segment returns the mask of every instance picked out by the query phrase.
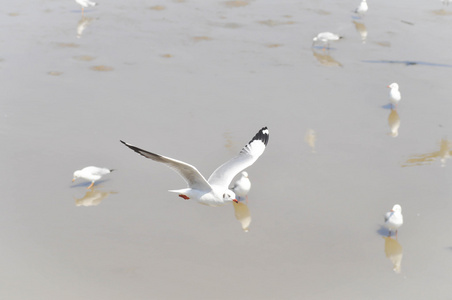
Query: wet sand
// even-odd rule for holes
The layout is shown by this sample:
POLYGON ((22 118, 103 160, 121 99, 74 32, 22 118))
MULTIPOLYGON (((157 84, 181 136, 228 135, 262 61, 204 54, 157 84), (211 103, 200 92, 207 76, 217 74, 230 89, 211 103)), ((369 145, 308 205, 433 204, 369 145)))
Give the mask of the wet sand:
POLYGON ((443 36, 450 26, 452 7, 442 6, 440 1, 425 3, 382 1, 370 4, 366 17, 357 20, 351 11, 360 3, 355 1, 276 1, 162 1, 150 4, 139 1, 99 1, 101 5, 86 10, 83 18, 76 2, 47 1, 36 3, 17 1, 6 7, 1 26, 0 78, 2 85, 0 132, 3 142, 0 177, 2 206, 1 212, 0 299, 350 299, 446 299, 451 296, 452 242, 449 229, 452 225, 450 146, 451 120, 450 81, 452 68, 425 64, 373 63, 365 61, 412 61, 452 65, 449 50, 452 42, 443 36), (139 156, 119 143, 119 138, 148 150, 191 163, 207 177, 221 163, 235 156, 261 126, 269 126, 270 140, 266 151, 248 171, 252 184, 247 208, 230 206, 210 208, 182 199, 166 190, 186 187, 184 181, 169 168, 139 156), (88 182, 78 181, 71 185, 72 171, 91 165, 117 169, 87 192, 88 182), (402 206, 405 224, 400 228, 397 241, 384 239, 383 216, 396 202, 402 206), (328 50, 311 47, 313 37, 324 30, 345 35, 328 50), (398 82, 403 96, 396 114, 388 108, 388 84, 398 82))

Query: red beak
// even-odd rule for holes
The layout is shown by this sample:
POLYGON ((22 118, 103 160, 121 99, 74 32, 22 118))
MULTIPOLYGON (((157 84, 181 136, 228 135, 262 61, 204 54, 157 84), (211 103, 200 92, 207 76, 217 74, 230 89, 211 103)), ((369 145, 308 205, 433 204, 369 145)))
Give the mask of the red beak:
POLYGON ((236 199, 235 199, 232 201, 238 204, 240 202, 236 199))

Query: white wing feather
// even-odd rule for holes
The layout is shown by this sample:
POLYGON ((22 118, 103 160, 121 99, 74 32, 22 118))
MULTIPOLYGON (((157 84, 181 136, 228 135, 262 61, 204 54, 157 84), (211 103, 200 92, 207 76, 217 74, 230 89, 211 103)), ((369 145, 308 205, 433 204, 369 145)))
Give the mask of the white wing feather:
POLYGON ((180 161, 167 157, 152 153, 129 144, 125 142, 120 141, 125 145, 134 151, 145 157, 153 160, 159 162, 163 163, 178 173, 188 184, 190 188, 201 190, 210 191, 211 187, 199 171, 193 166, 184 162, 180 161))
POLYGON ((216 169, 209 178, 208 181, 210 185, 215 185, 219 186, 228 187, 235 176, 240 172, 253 164, 259 157, 264 151, 268 142, 269 138, 269 132, 267 127, 263 127, 253 138, 240 152, 237 156, 228 161, 216 169))

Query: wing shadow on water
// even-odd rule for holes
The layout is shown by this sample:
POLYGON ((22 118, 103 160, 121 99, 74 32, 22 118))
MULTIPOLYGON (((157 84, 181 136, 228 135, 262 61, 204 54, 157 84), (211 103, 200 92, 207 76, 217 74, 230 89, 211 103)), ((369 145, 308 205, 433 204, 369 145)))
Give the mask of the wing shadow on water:
POLYGON ((370 63, 379 63, 398 64, 403 64, 407 66, 420 65, 432 66, 437 67, 452 67, 452 65, 446 64, 442 64, 426 62, 418 61, 400 60, 402 61, 394 60, 364 60, 361 62, 370 63))
POLYGON ((383 237, 387 237, 389 235, 389 231, 386 227, 385 228, 382 224, 379 229, 378 228, 377 233, 383 237))
MULTIPOLYGON (((71 185, 71 188, 86 187, 90 186, 91 182, 89 181, 84 181, 86 182, 82 182, 75 184, 71 185)), ((100 180, 96 181, 93 187, 95 187, 105 182, 109 181, 109 179, 102 179, 104 180, 100 180)))
POLYGON ((390 103, 386 104, 382 106, 383 109, 387 109, 392 110, 393 108, 392 104, 390 103))

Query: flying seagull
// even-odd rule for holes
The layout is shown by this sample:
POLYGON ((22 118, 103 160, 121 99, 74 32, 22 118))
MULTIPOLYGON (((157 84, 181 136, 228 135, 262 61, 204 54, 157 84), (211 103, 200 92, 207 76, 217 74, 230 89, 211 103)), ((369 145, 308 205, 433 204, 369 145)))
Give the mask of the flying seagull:
POLYGON ((147 151, 127 143, 121 140, 122 143, 134 151, 145 157, 165 164, 179 174, 188 184, 188 188, 168 191, 178 193, 178 196, 186 200, 191 199, 195 200, 202 204, 210 206, 221 206, 233 202, 238 202, 235 193, 228 188, 233 178, 240 172, 251 165, 261 156, 265 149, 269 139, 269 130, 264 126, 251 140, 248 144, 244 146, 237 156, 231 159, 216 169, 207 181, 203 176, 195 167, 187 163, 147 151))

